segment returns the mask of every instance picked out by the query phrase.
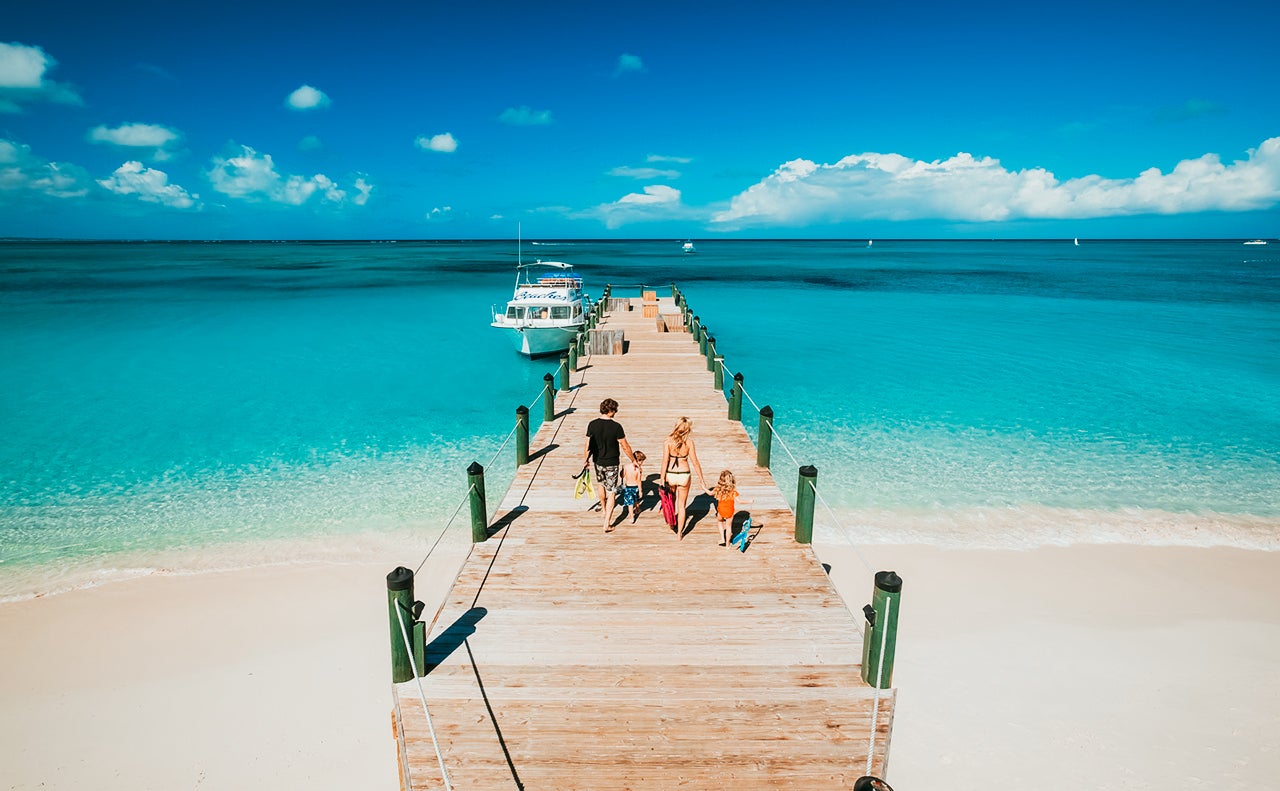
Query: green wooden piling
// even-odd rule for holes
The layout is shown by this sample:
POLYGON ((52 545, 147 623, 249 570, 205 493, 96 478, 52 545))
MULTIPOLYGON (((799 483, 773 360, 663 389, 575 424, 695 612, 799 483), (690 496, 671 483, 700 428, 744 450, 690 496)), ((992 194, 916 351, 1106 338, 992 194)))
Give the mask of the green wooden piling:
POLYGON ((426 632, 427 624, 419 620, 415 620, 413 624, 413 640, 412 645, 414 653, 414 661, 418 676, 424 676, 426 672, 426 632))
POLYGON ((529 457, 529 409, 522 405, 516 408, 516 463, 518 467, 528 463, 529 457))
POLYGON ((699 339, 700 327, 700 321, 699 316, 693 314, 690 326, 691 335, 696 343, 699 339))
POLYGON ((700 354, 705 355, 706 353, 708 340, 710 336, 707 328, 704 323, 700 328, 700 333, 698 338, 700 354))
POLYGON ((767 405, 760 409, 759 420, 757 450, 757 466, 766 469, 770 466, 771 450, 771 443, 773 431, 772 425, 774 413, 770 406, 767 405))
POLYGON ((488 528, 487 511, 484 478, 484 467, 474 462, 467 468, 473 543, 478 543, 486 541, 488 536, 488 528))
POLYGON ((817 468, 809 464, 799 468, 796 504, 795 539, 798 543, 807 544, 812 544, 813 517, 816 494, 815 489, 817 477, 817 468))
POLYGON ((570 344, 567 352, 568 358, 568 371, 576 371, 578 366, 578 357, 576 341, 570 344))
POLYGON ((560 390, 564 392, 569 392, 570 388, 570 380, 569 355, 567 352, 561 354, 561 364, 559 369, 560 375, 560 390))
POLYGON ((544 423, 554 420, 555 414, 555 396, 554 375, 550 373, 544 374, 544 388, 542 393, 544 409, 544 415, 543 419, 544 423))
POLYGON ((716 354, 714 337, 709 337, 706 349, 706 366, 708 371, 714 371, 716 354))
POLYGON ((902 580, 894 571, 881 571, 876 574, 870 613, 865 610, 869 623, 864 638, 864 660, 862 666, 862 679, 870 686, 885 689, 892 687, 892 676, 896 647, 896 637, 902 580))
POLYGON ((413 618, 412 614, 413 598, 414 572, 404 567, 397 567, 387 575, 388 611, 390 626, 390 635, 393 684, 411 680, 414 676, 406 641, 411 645, 413 618), (402 618, 404 625, 402 629, 401 622, 402 618))
POLYGON ((743 386, 743 374, 739 372, 734 374, 733 379, 733 383, 730 395, 728 407, 728 418, 731 420, 740 421, 742 416, 743 386))
POLYGON ((714 357, 713 380, 713 385, 717 392, 723 394, 724 382, 724 368, 723 361, 724 359, 722 355, 717 355, 714 357))

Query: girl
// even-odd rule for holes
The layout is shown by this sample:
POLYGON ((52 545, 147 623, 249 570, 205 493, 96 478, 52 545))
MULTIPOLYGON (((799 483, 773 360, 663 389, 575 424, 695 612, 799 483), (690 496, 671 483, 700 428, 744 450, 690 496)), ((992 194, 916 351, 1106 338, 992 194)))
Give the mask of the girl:
POLYGON ((685 532, 686 507, 691 484, 691 474, 696 471, 703 490, 709 492, 697 456, 693 439, 691 435, 692 424, 688 417, 680 417, 664 444, 662 465, 659 486, 670 486, 675 492, 676 522, 675 528, 681 541, 685 532))
POLYGON ((646 458, 644 453, 638 450, 633 453, 634 463, 624 465, 622 498, 621 503, 623 507, 631 509, 631 519, 632 525, 636 522, 640 508, 642 497, 641 489, 643 481, 643 474, 642 465, 646 458))
POLYGON ((736 489, 736 482, 733 473, 728 470, 722 470, 717 484, 712 492, 717 501, 717 512, 720 530, 720 546, 728 546, 732 531, 733 521, 736 511, 737 503, 748 504, 752 503, 754 499, 742 497, 736 489))

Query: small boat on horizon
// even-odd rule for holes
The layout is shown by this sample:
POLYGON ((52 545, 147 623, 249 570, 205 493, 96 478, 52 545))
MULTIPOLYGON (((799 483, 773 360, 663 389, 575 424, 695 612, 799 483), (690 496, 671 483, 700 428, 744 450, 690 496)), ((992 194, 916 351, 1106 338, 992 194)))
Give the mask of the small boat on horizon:
POLYGON ((1264 240, 1258 239, 1244 241, 1243 244, 1248 245, 1265 245, 1268 243, 1264 240))
POLYGON ((563 352, 568 348, 585 323, 590 311, 590 298, 584 293, 581 276, 573 272, 573 266, 565 262, 539 260, 529 264, 518 263, 516 282, 512 297, 502 312, 493 306, 491 326, 507 331, 517 351, 531 358, 563 352))
POLYGON ((689 240, 683 243, 682 252, 688 254, 697 252, 691 240, 689 240))
POLYGON ((1074 238, 1073 242, 1074 246, 1079 246, 1079 241, 1078 237, 1074 238))

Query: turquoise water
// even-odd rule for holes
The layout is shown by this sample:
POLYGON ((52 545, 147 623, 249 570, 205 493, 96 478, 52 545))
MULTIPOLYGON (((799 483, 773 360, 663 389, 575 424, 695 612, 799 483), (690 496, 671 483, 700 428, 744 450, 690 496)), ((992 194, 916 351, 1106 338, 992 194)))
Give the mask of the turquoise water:
MULTIPOLYGON (((680 256, 678 242, 581 242, 525 247, 525 254, 574 262, 597 295, 604 283, 679 283, 756 404, 771 404, 782 441, 797 460, 818 466, 825 528, 855 540, 1010 545, 1115 540, 1280 546, 1280 244, 1251 248, 1231 241, 1067 242, 752 242, 707 240, 695 256, 680 256)), ((516 404, 532 404, 552 363, 523 360, 488 323, 488 307, 509 295, 516 253, 511 243, 401 243, 250 244, 0 243, 0 594, 23 593, 12 574, 89 563, 100 569, 159 550, 204 554, 233 549, 249 558, 264 543, 431 533, 448 521, 463 494, 466 465, 489 462, 510 431, 516 404)), ((794 487, 793 460, 775 443, 774 472, 784 490, 794 487)), ((511 475, 508 445, 490 472, 490 491, 503 492, 511 475)))

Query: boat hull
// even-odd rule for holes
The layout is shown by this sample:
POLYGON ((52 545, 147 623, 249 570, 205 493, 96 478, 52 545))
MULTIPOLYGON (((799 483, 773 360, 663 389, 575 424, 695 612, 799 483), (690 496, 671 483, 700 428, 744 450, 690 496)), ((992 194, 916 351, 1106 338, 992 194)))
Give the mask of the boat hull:
POLYGON ((557 354, 567 351, 582 325, 541 327, 528 326, 514 327, 495 324, 494 326, 503 327, 508 338, 513 344, 517 352, 533 358, 557 354))

